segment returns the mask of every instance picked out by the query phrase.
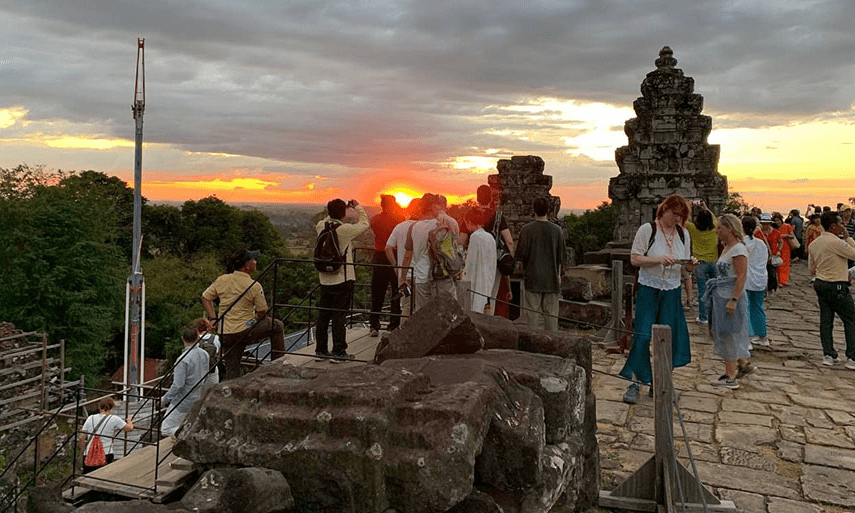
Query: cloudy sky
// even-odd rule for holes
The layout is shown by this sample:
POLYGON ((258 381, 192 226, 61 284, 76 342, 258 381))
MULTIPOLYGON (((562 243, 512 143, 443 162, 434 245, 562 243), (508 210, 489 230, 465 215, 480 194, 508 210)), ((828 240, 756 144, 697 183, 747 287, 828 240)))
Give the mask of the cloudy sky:
POLYGON ((146 103, 143 195, 154 200, 196 199, 213 194, 228 201, 324 202, 335 196, 373 202, 381 191, 416 195, 428 191, 445 193, 453 200, 466 198, 495 171, 496 161, 514 155, 541 155, 564 208, 590 208, 607 199, 608 178, 618 174, 613 150, 628 143, 623 131, 641 82, 666 44, 705 100, 704 113, 714 118, 710 142, 721 145, 720 170, 748 201, 770 209, 803 208, 808 203, 832 204, 855 195, 855 4, 850 0, 453 0, 329 0, 0 0, 0 168, 24 163, 66 170, 94 169, 132 181, 134 148, 133 94, 138 37, 145 38, 146 103))

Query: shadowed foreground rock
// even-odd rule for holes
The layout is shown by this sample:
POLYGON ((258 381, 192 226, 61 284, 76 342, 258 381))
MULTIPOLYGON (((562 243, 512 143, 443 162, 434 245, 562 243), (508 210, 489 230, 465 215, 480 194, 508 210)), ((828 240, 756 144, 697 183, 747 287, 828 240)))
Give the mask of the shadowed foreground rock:
POLYGON ((259 468, 222 468, 208 471, 203 475, 181 500, 181 504, 189 511, 219 513, 240 513, 246 511, 257 513, 277 513, 283 511, 291 511, 294 505, 294 500, 290 492, 290 487, 282 474, 275 470, 259 468))
POLYGON ((407 513, 448 511, 479 490, 494 499, 507 513, 547 511, 582 471, 583 426, 585 411, 586 373, 568 359, 510 351, 483 351, 468 356, 447 355, 385 362, 381 366, 333 367, 328 370, 303 370, 280 364, 270 365, 254 373, 210 389, 196 415, 180 433, 174 452, 195 462, 207 465, 252 465, 279 470, 290 484, 297 511, 353 511, 382 513, 388 508, 407 513))

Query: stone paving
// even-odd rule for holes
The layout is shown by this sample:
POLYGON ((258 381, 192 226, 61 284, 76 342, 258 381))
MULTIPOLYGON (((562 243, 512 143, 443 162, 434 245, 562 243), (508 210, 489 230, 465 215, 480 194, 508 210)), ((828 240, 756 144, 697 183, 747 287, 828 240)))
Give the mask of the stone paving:
MULTIPOLYGON (((819 310, 804 260, 792 264, 790 285, 771 294, 766 301, 771 348, 755 347, 751 359, 757 370, 740 380, 739 390, 717 389, 708 383, 724 373, 724 362, 712 352, 712 341, 703 326, 694 322, 698 307, 686 310, 692 342, 692 363, 674 371, 673 379, 691 451, 703 483, 720 498, 733 501, 740 513, 802 513, 855 511, 855 370, 846 370, 842 364, 823 367, 818 324, 819 310)), ((602 490, 610 490, 636 470, 654 453, 653 402, 644 386, 638 404, 630 406, 621 401, 627 382, 614 377, 622 367, 626 356, 595 349, 593 381, 597 398, 602 490)), ((692 471, 675 411, 675 445, 684 466, 692 471)), ((836 318, 834 336, 837 351, 843 356, 845 343, 841 322, 836 318)))

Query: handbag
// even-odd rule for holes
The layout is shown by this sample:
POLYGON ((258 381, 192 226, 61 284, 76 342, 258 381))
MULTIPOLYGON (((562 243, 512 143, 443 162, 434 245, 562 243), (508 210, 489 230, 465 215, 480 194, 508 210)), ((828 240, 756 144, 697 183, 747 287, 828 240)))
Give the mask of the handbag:
POLYGON ((508 276, 514 273, 515 260, 514 257, 510 252, 505 241, 500 232, 500 225, 502 213, 497 210, 493 228, 493 235, 496 241, 497 253, 497 268, 502 276, 508 276))
POLYGON ((800 248, 800 244, 798 240, 793 236, 791 235, 787 240, 791 249, 794 250, 800 248))

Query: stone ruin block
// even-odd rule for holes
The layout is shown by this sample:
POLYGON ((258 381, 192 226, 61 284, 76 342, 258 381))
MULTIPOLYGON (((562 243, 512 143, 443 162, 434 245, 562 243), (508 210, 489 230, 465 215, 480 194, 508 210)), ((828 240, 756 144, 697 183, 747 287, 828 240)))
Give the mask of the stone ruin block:
POLYGON ((483 338, 467 313, 450 294, 443 293, 412 314, 408 320, 397 329, 384 335, 375 351, 374 363, 381 363, 387 359, 420 357, 432 354, 447 354, 470 353, 480 350, 484 343, 483 338))
POLYGON ((592 298, 600 298, 609 297, 611 293, 611 268, 606 266, 593 264, 583 264, 570 267, 565 271, 565 275, 572 278, 580 278, 585 280, 591 285, 592 298))
POLYGON ((522 504, 530 495, 554 503, 572 482, 555 480, 556 466, 581 472, 582 450, 559 464, 554 457, 562 445, 583 447, 585 437, 580 428, 585 421, 586 373, 567 359, 501 350, 465 355, 446 355, 404 360, 387 360, 381 365, 333 366, 329 369, 301 370, 280 362, 268 365, 249 375, 210 388, 178 434, 175 453, 204 466, 250 465, 279 471, 286 477, 299 511, 355 511, 382 513, 388 508, 411 513, 447 511, 468 498, 476 488, 499 497, 511 492, 522 504))

